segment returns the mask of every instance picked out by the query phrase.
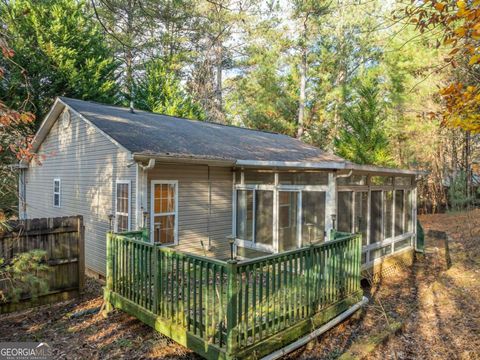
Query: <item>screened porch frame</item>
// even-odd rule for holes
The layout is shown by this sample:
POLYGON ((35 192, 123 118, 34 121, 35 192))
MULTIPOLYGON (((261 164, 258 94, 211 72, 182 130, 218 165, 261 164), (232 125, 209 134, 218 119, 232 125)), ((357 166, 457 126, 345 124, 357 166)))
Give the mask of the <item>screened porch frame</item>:
MULTIPOLYGON (((370 254, 371 250, 382 248, 391 244, 391 249, 390 254, 399 253, 405 250, 394 251, 394 244, 409 238, 413 241, 416 239, 417 229, 417 216, 416 212, 417 206, 417 189, 414 180, 411 185, 395 185, 395 177, 406 177, 399 175, 389 175, 381 174, 381 176, 388 176, 393 178, 393 185, 370 185, 372 176, 379 176, 375 173, 367 174, 366 185, 337 185, 337 192, 353 192, 352 203, 354 203, 355 196, 359 193, 368 192, 367 205, 367 216, 366 245, 362 245, 362 254, 365 254, 366 259, 362 266, 366 268, 382 261, 383 256, 376 259, 370 259, 370 254), (404 190, 403 203, 403 209, 406 209, 406 205, 408 200, 406 194, 407 189, 410 193, 412 204, 411 210, 412 222, 412 231, 407 231, 402 234, 395 236, 395 230, 396 218, 395 214, 397 202, 393 201, 392 208, 392 232, 393 236, 385 239, 385 191, 394 191, 393 195, 395 200, 395 190, 404 190), (381 204, 381 228, 382 240, 371 244, 371 191, 382 191, 381 204)), ((405 231, 407 225, 407 211, 403 211, 402 222, 402 226, 405 231)), ((352 223, 353 227, 352 231, 354 231, 356 226, 355 221, 356 217, 355 210, 355 205, 352 208, 352 223)), ((338 206, 336 206, 336 212, 338 217, 338 206)), ((415 246, 410 243, 410 247, 415 246)))
MULTIPOLYGON (((407 248, 410 249, 415 246, 412 242, 416 239, 417 230, 416 226, 417 218, 416 212, 417 204, 417 192, 415 180, 412 175, 377 173, 373 172, 365 173, 350 173, 350 176, 357 175, 365 175, 365 185, 337 185, 337 173, 332 171, 328 172, 328 185, 287 185, 279 183, 279 170, 273 169, 269 170, 248 168, 240 171, 240 183, 236 183, 237 177, 234 172, 233 177, 232 216, 232 228, 235 239, 235 245, 258 250, 278 253, 280 246, 278 217, 279 201, 279 192, 284 191, 300 192, 305 191, 314 191, 325 192, 325 241, 329 241, 329 235, 333 227, 332 214, 338 219, 338 192, 352 192, 352 206, 351 233, 357 232, 357 227, 354 200, 358 193, 367 192, 366 237, 366 245, 362 245, 362 253, 365 257, 365 262, 361 265, 365 268, 373 265, 382 260, 383 256, 372 260, 369 252, 391 245, 389 255, 402 252, 406 249, 395 250, 395 244, 410 238, 411 242, 407 248), (252 235, 252 241, 243 239, 237 237, 237 193, 240 189, 253 191, 264 190, 273 192, 273 222, 272 226, 273 246, 267 246, 255 242, 255 214, 253 214, 252 235), (372 191, 382 191, 381 202, 381 240, 371 244, 371 203, 372 191), (245 171, 260 171, 274 172, 274 184, 245 184, 245 171), (385 191, 393 191, 392 218, 392 236, 385 238, 385 191), (395 192, 399 190, 404 190, 403 199, 402 234, 395 235, 396 217, 395 213, 396 209, 395 192), (375 176, 391 177, 392 183, 385 185, 371 185, 371 179, 375 176), (408 232, 407 225, 407 190, 410 191, 412 229, 408 232), (395 177, 403 178, 407 177, 412 179, 411 185, 396 184, 395 177)), ((301 195, 297 204, 297 246, 302 247, 302 208, 301 195)), ((255 205, 255 194, 252 199, 255 205)), ((296 172, 303 172, 299 168, 296 172)), ((345 177, 344 173, 338 177, 345 177)))
MULTIPOLYGON (((321 192, 325 193, 325 219, 324 217, 325 230, 324 241, 328 240, 329 234, 333 227, 331 216, 332 203, 336 201, 335 189, 331 192, 335 187, 336 180, 334 172, 328 172, 328 185, 288 185, 279 183, 279 171, 271 170, 274 174, 274 184, 245 184, 245 172, 241 170, 240 183, 236 183, 236 177, 234 172, 233 177, 232 212, 232 230, 235 237, 235 245, 256 250, 278 253, 280 248, 278 212, 279 206, 279 192, 321 192), (237 191, 248 190, 254 192, 253 201, 253 208, 255 211, 255 191, 273 191, 273 201, 272 246, 268 246, 264 244, 257 243, 255 237, 255 214, 253 215, 252 224, 252 240, 241 239, 237 237, 237 191)), ((297 219, 296 223, 297 229, 297 248, 302 248, 302 196, 300 196, 297 205, 297 219)))

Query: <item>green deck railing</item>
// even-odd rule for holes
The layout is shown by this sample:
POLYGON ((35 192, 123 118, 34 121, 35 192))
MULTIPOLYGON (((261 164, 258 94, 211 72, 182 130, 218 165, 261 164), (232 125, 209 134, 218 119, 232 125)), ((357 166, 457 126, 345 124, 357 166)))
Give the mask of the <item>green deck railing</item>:
POLYGON ((169 337, 208 358, 253 358, 265 355, 291 342, 333 318, 361 299, 360 281, 361 235, 335 234, 333 241, 241 262, 231 261, 227 262, 180 252, 170 248, 154 246, 141 240, 141 236, 135 233, 127 235, 107 234, 107 282, 104 296, 108 303, 125 310, 169 337))

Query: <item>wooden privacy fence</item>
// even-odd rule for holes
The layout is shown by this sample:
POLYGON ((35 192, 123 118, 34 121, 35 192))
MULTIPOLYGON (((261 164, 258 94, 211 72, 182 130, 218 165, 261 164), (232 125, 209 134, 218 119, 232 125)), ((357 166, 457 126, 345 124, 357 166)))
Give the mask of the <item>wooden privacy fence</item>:
POLYGON ((361 300, 362 294, 360 286, 361 246, 361 235, 337 234, 335 240, 321 244, 241 262, 230 261, 226 262, 176 251, 170 248, 154 246, 143 241, 140 233, 131 233, 127 235, 107 234, 107 282, 105 292, 105 300, 115 307, 123 309, 176 341, 209 358, 258 358, 284 346, 320 326, 361 300))
MULTIPOLYGON (((7 264, 15 255, 37 249, 44 250, 46 254, 46 263, 50 266, 50 271, 38 275, 46 278, 48 283, 48 292, 39 296, 35 301, 35 305, 49 303, 70 298, 77 295, 83 290, 85 269, 84 254, 84 233, 83 218, 79 215, 69 217, 45 218, 11 221, 7 223, 7 231, 0 232, 0 258, 4 259, 7 264)), ((13 311, 33 305, 29 293, 21 295, 20 303, 0 303, 0 313, 13 311)), ((8 293, 8 282, 0 280, 0 286, 8 293)))

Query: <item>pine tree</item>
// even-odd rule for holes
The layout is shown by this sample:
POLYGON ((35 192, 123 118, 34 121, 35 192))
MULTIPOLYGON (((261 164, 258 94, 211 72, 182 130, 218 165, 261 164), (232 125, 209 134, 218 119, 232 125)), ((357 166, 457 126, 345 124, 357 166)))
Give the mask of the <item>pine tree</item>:
POLYGON ((388 152, 389 143, 384 127, 383 110, 379 97, 378 84, 374 83, 361 84, 356 91, 356 95, 345 107, 341 115, 342 121, 338 135, 334 141, 335 148, 338 155, 344 158, 360 164, 391 165, 392 160, 388 152))
POLYGON ((7 100, 10 105, 16 107, 27 98, 32 101, 37 119, 41 120, 56 96, 64 96, 109 103, 116 102, 118 92, 115 75, 118 65, 106 43, 105 38, 84 1, 68 0, 45 0, 40 2, 32 0, 14 0, 0 4, 0 21, 7 33, 10 45, 15 54, 12 59, 21 67, 14 67, 6 63, 1 64, 7 69, 0 90, 0 97, 7 100), (28 81, 30 91, 27 95, 27 87, 23 86, 25 75, 28 81))
POLYGON ((201 120, 205 118, 202 108, 196 103, 192 99, 183 88, 177 74, 172 67, 168 65, 161 59, 154 59, 146 62, 144 75, 139 81, 136 91, 137 99, 136 106, 141 109, 158 113, 169 115, 201 120))

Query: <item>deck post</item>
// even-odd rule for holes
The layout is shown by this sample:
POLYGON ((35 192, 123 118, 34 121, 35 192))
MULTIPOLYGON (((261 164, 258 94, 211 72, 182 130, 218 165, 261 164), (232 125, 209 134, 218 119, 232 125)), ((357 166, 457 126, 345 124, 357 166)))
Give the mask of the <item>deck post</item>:
MULTIPOLYGON (((107 233, 106 252, 106 291, 105 293, 109 296, 113 289, 114 280, 113 277, 113 246, 112 247, 114 233, 113 235, 112 231, 107 233)), ((108 298, 104 297, 104 307, 103 316, 107 316, 110 311, 112 311, 113 307, 108 298)))
POLYGON ((228 278, 227 291, 227 325, 226 323, 227 331, 227 358, 231 359, 235 358, 235 354, 237 349, 237 297, 238 293, 237 288, 237 260, 228 260, 227 263, 227 274, 228 278))
POLYGON ((355 274, 356 274, 355 281, 355 290, 359 290, 361 287, 360 285, 361 281, 362 253, 362 233, 357 233, 355 239, 355 244, 356 248, 355 255, 355 267, 356 265, 355 274))
POLYGON ((159 315, 159 301, 161 294, 159 290, 159 283, 161 275, 160 273, 159 258, 159 251, 157 246, 154 246, 152 250, 152 254, 153 258, 152 260, 153 274, 153 307, 152 312, 157 315, 159 315))
POLYGON ((310 315, 314 314, 317 306, 316 299, 314 296, 314 293, 312 285, 316 283, 316 279, 312 278, 314 273, 311 268, 314 266, 314 248, 313 244, 310 244, 308 255, 307 270, 307 287, 306 291, 307 295, 307 308, 310 315))

